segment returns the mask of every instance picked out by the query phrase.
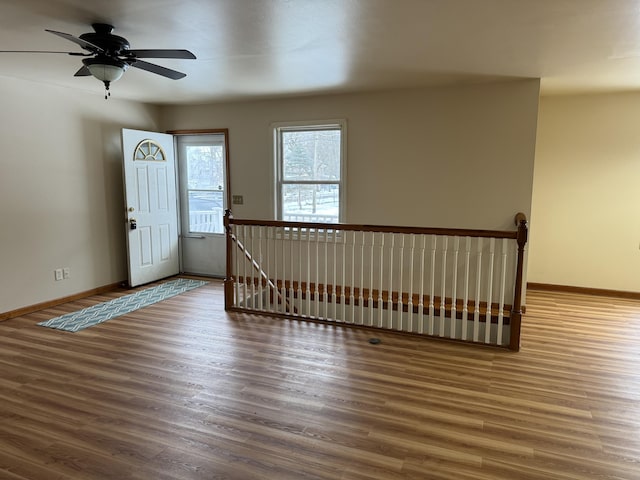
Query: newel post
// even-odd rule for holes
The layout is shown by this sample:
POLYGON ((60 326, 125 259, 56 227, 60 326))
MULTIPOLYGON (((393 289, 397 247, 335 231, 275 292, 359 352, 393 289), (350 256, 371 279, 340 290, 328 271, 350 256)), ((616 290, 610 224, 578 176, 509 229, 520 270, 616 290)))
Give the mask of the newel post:
POLYGON ((233 244, 231 222, 233 217, 230 209, 226 209, 224 216, 224 225, 226 241, 226 268, 224 282, 224 294, 225 310, 229 310, 233 306, 234 296, 233 287, 234 289, 234 281, 232 269, 232 265, 233 259, 232 260, 233 244))
POLYGON ((523 268, 524 262, 524 251, 528 236, 528 229, 526 215, 520 212, 515 217, 515 222, 517 226, 517 243, 518 247, 516 273, 516 278, 514 300, 511 314, 510 341, 509 348, 514 351, 520 350, 520 342, 522 311, 523 268))

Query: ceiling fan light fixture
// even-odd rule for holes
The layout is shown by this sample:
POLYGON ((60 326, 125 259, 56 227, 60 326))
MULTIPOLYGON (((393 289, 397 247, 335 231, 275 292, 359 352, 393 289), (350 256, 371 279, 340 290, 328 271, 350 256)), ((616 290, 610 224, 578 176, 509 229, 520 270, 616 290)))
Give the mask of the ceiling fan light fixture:
POLYGON ((121 78, 128 65, 124 62, 117 59, 99 56, 94 58, 84 59, 83 62, 88 69, 92 76, 103 82, 108 82, 110 83, 116 81, 121 78))

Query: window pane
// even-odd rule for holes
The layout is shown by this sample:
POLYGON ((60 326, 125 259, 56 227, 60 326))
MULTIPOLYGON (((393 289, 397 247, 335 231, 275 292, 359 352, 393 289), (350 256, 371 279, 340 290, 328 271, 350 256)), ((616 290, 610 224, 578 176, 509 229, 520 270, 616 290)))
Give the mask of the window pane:
POLYGON ((186 146, 188 181, 188 189, 223 190, 224 183, 223 152, 223 146, 219 145, 209 145, 205 146, 186 146))
POLYGON ((282 187, 282 220, 287 221, 299 221, 329 223, 339 223, 339 185, 332 184, 330 185, 284 184, 282 187))
POLYGON ((197 233, 223 233, 223 191, 188 191, 189 207, 189 231, 197 233))
POLYGON ((305 131, 282 131, 283 180, 304 180, 308 181, 321 180, 340 180, 340 174, 341 130, 309 130, 305 131))

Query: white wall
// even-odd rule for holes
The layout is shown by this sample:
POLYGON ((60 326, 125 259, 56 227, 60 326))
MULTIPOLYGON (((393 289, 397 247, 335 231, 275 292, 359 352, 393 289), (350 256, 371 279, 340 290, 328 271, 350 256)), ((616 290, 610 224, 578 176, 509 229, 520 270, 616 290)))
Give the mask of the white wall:
POLYGON ((273 219, 273 170, 271 122, 346 118, 348 132, 347 173, 347 222, 352 223, 502 229, 513 229, 513 217, 516 212, 530 213, 539 85, 537 79, 512 82, 431 89, 419 89, 194 106, 163 107, 163 129, 229 128, 232 193, 244 196, 244 205, 232 208, 237 218, 273 219))
POLYGON ((345 118, 348 123, 348 222, 359 223, 504 229, 511 229, 515 211, 530 212, 539 82, 535 80, 435 89, 421 89, 196 106, 154 107, 53 87, 0 78, 2 100, 0 142, 3 152, 0 163, 0 313, 62 297, 126 279, 120 135, 121 127, 155 130, 229 127, 233 194, 244 195, 245 206, 233 209, 237 217, 273 218, 273 165, 270 123, 281 121, 345 118), (54 282, 54 268, 71 267, 71 279, 54 282))
POLYGON ((0 269, 0 313, 63 297, 127 279, 120 136, 121 127, 157 129, 159 108, 118 100, 113 97, 107 101, 100 95, 92 95, 65 89, 0 77, 0 94, 2 101, 0 139, 0 269), (71 278, 63 281, 54 281, 54 268, 71 267, 71 278))
POLYGON ((531 237, 529 255, 529 282, 636 292, 640 292, 640 93, 547 97, 541 98, 534 183, 531 237))

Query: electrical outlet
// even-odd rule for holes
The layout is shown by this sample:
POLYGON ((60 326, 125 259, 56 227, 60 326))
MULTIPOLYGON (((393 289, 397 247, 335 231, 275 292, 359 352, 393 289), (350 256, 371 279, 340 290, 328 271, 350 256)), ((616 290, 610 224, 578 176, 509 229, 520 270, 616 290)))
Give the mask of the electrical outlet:
POLYGON ((63 279, 68 279, 70 276, 70 267, 67 267, 63 268, 63 279))
POLYGON ((61 269, 55 269, 54 272, 54 277, 56 281, 64 280, 63 279, 63 270, 61 269))
POLYGON ((235 205, 243 205, 243 196, 241 195, 233 195, 232 198, 232 203, 235 205))

